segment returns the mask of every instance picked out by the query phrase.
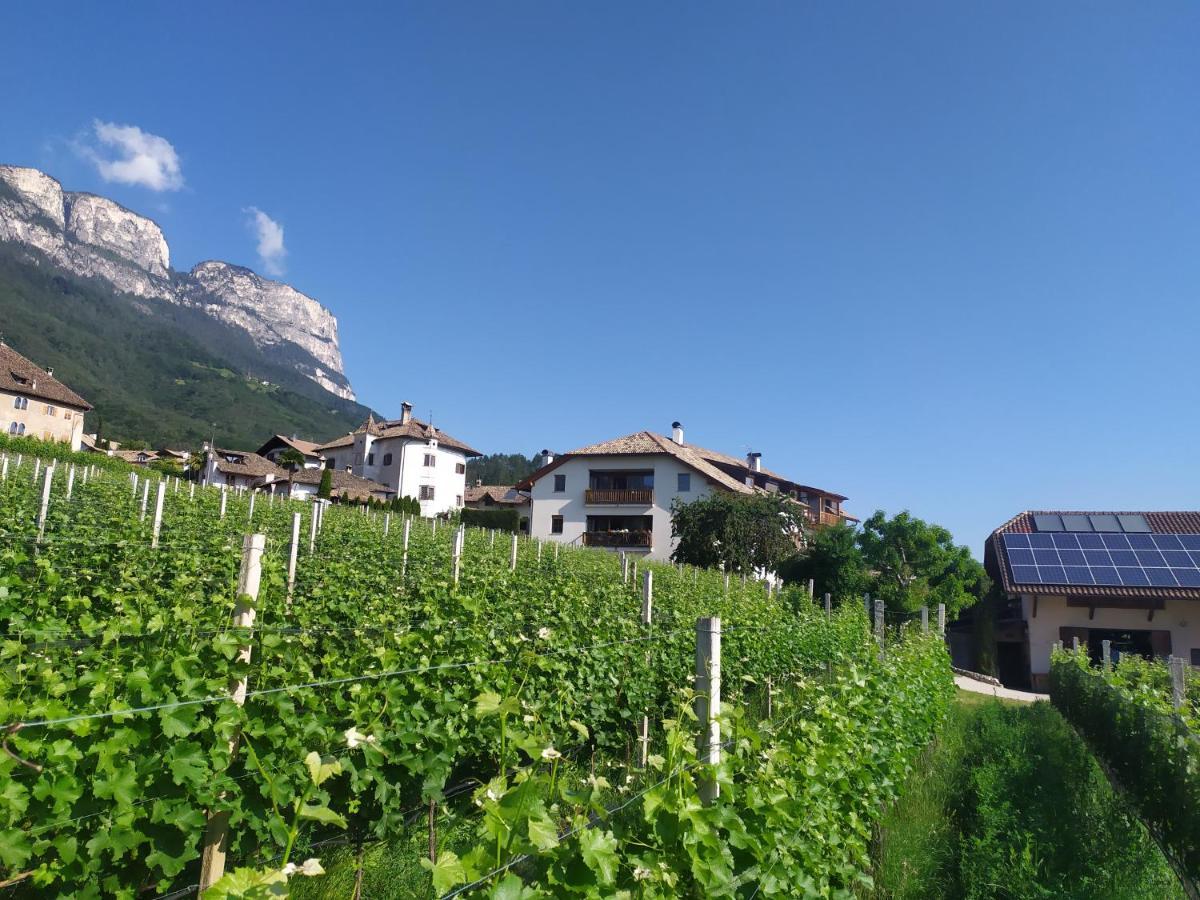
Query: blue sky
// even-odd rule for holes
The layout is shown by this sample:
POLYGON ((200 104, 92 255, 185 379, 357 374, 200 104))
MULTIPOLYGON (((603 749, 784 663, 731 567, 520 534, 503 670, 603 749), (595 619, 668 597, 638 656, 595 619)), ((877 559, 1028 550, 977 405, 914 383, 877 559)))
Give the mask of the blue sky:
POLYGON ((728 3, 114 4, 22 3, 7 11, 0 161, 42 167, 72 189, 102 192, 163 225, 178 269, 211 257, 276 270, 338 314, 347 372, 363 401, 392 416, 405 398, 447 430, 487 451, 560 450, 681 419, 691 440, 735 454, 759 449, 768 467, 847 495, 853 513, 905 510, 944 524, 977 552, 989 530, 1023 507, 1195 508, 1200 504, 1196 405, 1200 262, 1200 8, 1192 3, 728 3), (170 143, 179 171, 157 170, 157 188, 106 180, 81 145, 97 148, 96 122, 133 126, 170 143), (251 207, 282 226, 284 251, 259 257, 251 207))

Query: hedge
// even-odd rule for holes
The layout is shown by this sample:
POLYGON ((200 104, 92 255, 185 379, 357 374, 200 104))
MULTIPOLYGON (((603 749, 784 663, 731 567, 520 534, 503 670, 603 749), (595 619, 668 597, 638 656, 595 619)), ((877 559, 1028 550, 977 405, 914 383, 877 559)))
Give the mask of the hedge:
POLYGON ((519 529, 520 517, 518 511, 514 509, 479 509, 463 508, 461 512, 461 521, 464 525, 516 533, 519 529))
POLYGON ((1163 713, 1091 668, 1084 652, 1054 651, 1050 675, 1051 701, 1081 734, 1112 775, 1173 862, 1193 882, 1200 881, 1200 742, 1179 716, 1163 713))
POLYGON ((67 443, 52 441, 47 441, 28 436, 20 437, 0 434, 0 451, 12 456, 17 454, 79 465, 93 465, 100 468, 118 471, 128 471, 132 468, 130 464, 119 458, 89 451, 72 451, 67 443))

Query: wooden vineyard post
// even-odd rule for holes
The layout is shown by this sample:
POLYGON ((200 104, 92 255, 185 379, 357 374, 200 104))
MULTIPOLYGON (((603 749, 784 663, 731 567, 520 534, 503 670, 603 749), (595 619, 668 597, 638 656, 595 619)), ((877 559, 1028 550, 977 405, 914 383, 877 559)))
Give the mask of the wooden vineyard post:
POLYGON ((146 478, 143 483, 143 488, 139 514, 139 521, 144 521, 147 512, 148 506, 150 479, 146 478))
POLYGON ((824 595, 824 607, 827 620, 831 618, 832 611, 831 600, 831 594, 827 592, 824 595))
POLYGON ((248 527, 252 525, 255 505, 256 492, 251 491, 249 495, 249 500, 248 517, 247 521, 248 527))
POLYGON ((1111 655, 1111 640, 1107 639, 1102 641, 1102 663, 1104 671, 1106 672, 1110 671, 1112 666, 1111 655))
POLYGON ((537 553, 536 560, 540 563, 542 557, 543 543, 540 537, 537 541, 537 553))
POLYGON ((494 547, 495 541, 496 532, 495 528, 490 530, 489 544, 489 548, 494 547))
POLYGON ((1177 711, 1183 709, 1186 701, 1186 660, 1182 657, 1171 656, 1168 661, 1172 683, 1172 692, 1173 706, 1177 711))
POLYGON ((729 592, 730 580, 730 574, 727 570, 724 574, 724 594, 727 596, 729 592))
POLYGON ((1079 636, 1074 636, 1072 639, 1072 648, 1073 652, 1078 653, 1080 646, 1079 636))
POLYGON ((559 559, 559 554, 560 544, 557 540, 554 544, 554 558, 556 562, 559 559))
POLYGON ((6 481, 8 476, 9 463, 9 459, 6 454, 0 464, 0 481, 6 481))
POLYGON ((928 607, 923 605, 920 610, 921 622, 921 630, 923 634, 927 634, 929 630, 929 622, 928 607))
MULTIPOLYGON (((244 540, 242 561, 238 581, 238 598, 233 615, 233 626, 239 628, 252 628, 256 616, 255 608, 261 580, 262 556, 265 546, 265 534, 250 534, 244 540)), ((228 845, 229 811, 209 812, 202 857, 198 896, 223 876, 228 845)), ((234 681, 230 686, 231 699, 239 706, 244 705, 248 686, 246 677, 234 681)), ((251 647, 249 642, 239 649, 238 662, 249 663, 251 655, 251 647)), ((236 734, 228 743, 231 756, 237 751, 238 738, 236 734)))
POLYGON ((65 499, 69 501, 72 497, 75 478, 75 465, 72 463, 68 470, 66 492, 65 499))
POLYGON ((41 470, 41 462, 40 458, 35 458, 35 464, 31 481, 35 484, 37 483, 41 470))
MULTIPOLYGON (((718 766, 721 758, 719 713, 721 692, 721 621, 719 617, 698 618, 696 629, 695 709, 700 729, 697 742, 698 758, 701 765, 718 766)), ((702 804, 709 807, 719 795, 719 784, 710 773, 703 773, 698 788, 702 804)))
POLYGON ((157 549, 159 545, 160 534, 161 530, 166 483, 165 481, 159 481, 156 494, 155 507, 152 526, 152 540, 151 544, 152 548, 157 549))
POLYGON ((41 543, 44 539, 50 496, 52 480, 54 468, 48 465, 45 470, 45 474, 41 499, 38 517, 38 542, 41 543))
POLYGON ((311 556, 315 551, 315 544, 318 527, 319 504, 314 499, 310 514, 309 553, 311 556))
MULTIPOLYGON (((644 574, 641 615, 642 624, 646 627, 647 637, 650 633, 653 611, 653 570, 648 570, 644 574)), ((644 714, 641 721, 639 740, 640 744, 640 768, 645 769, 648 763, 649 733, 649 719, 648 714, 644 714)), ((646 656, 647 667, 650 661, 650 651, 648 646, 646 656)))
POLYGON ((301 516, 300 512, 293 512, 292 519, 291 538, 289 550, 289 558, 287 578, 287 586, 286 607, 290 613, 294 589, 300 536, 301 516))
POLYGON ((620 551, 621 569, 623 583, 628 583, 628 558, 624 551, 620 551))
POLYGON ((130 473, 131 493, 131 498, 136 500, 138 477, 136 473, 130 473))
POLYGON ((227 492, 224 486, 221 486, 220 497, 219 518, 223 520, 225 518, 227 502, 227 492))
POLYGON ((937 625, 939 634, 944 635, 945 629, 946 608, 944 603, 939 603, 937 611, 937 625))
POLYGON ((874 635, 881 651, 884 645, 884 602, 877 598, 874 602, 874 635))
POLYGON ((383 537, 385 541, 388 536, 390 529, 390 523, 391 515, 389 511, 384 517, 383 537))
POLYGON ((807 591, 809 600, 812 601, 815 599, 815 579, 809 578, 807 584, 807 591))
POLYGON ((404 522, 403 535, 402 575, 403 579, 406 575, 408 558, 411 527, 412 522, 411 518, 406 518, 404 522))
POLYGON ((511 540, 510 563, 510 571, 516 571, 518 553, 518 536, 514 533, 511 540))
POLYGON ((320 534, 323 529, 323 522, 324 512, 327 504, 323 502, 317 504, 316 513, 317 533, 320 534))
POLYGON ((768 675, 765 680, 766 688, 766 702, 767 700, 766 713, 767 719, 770 720, 773 716, 773 679, 768 675))
POLYGON ((189 501, 194 501, 196 483, 192 482, 189 488, 189 501))
POLYGON ((431 533, 432 536, 436 536, 437 531, 437 527, 438 521, 436 517, 432 520, 431 533))

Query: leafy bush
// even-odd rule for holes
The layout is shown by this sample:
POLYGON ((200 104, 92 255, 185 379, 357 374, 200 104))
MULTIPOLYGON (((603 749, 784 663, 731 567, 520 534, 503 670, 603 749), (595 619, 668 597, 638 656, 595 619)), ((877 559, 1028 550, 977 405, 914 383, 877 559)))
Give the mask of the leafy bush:
POLYGON ((461 512, 461 522, 467 526, 498 530, 507 532, 516 533, 519 528, 520 517, 517 509, 478 509, 464 508, 461 512))
POLYGON ((1050 686, 1052 702, 1082 735, 1115 778, 1145 822, 1156 831, 1165 849, 1193 881, 1200 880, 1200 743, 1183 718, 1168 711, 1160 691, 1138 689, 1129 683, 1135 671, 1150 675, 1154 672, 1131 664, 1110 675, 1091 669, 1085 652, 1056 650, 1051 659, 1050 686))
POLYGON ((28 436, 18 437, 0 434, 0 451, 12 456, 17 454, 79 465, 90 465, 107 470, 125 472, 131 471, 131 465, 118 458, 88 451, 72 451, 67 443, 47 441, 28 436))

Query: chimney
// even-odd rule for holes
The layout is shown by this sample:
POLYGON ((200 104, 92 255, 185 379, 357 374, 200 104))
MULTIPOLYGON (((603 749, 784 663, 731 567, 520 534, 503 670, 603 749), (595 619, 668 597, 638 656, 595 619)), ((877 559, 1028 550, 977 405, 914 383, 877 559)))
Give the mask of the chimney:
POLYGON ((348 474, 353 474, 351 465, 347 465, 346 467, 345 465, 345 472, 348 474))
POLYGON ((48 377, 53 377, 54 372, 53 368, 49 367, 47 367, 46 372, 48 377))
POLYGON ((475 486, 477 487, 481 487, 482 485, 482 479, 478 477, 475 481, 475 486))
POLYGON ((410 423, 412 418, 412 404, 406 401, 401 404, 401 414, 400 425, 406 425, 410 423))
POLYGON ((761 472, 761 457, 763 455, 759 452, 751 452, 747 454, 747 467, 754 472, 761 472))
POLYGON ((672 438, 673 442, 680 446, 684 446, 684 434, 683 427, 680 422, 676 421, 672 423, 672 438))
POLYGON ((543 467, 551 464, 554 460, 554 454, 546 448, 541 451, 541 464, 543 467))

